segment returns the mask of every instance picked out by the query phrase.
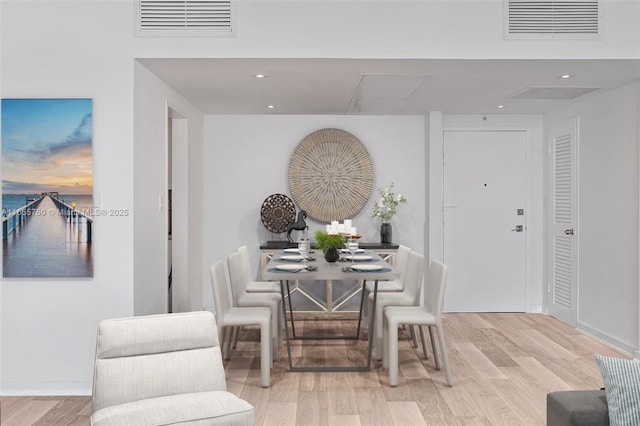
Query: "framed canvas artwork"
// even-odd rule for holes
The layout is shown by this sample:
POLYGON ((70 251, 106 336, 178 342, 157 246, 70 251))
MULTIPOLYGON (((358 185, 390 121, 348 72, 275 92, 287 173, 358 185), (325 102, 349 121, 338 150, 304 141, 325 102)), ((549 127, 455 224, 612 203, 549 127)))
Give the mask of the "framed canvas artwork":
POLYGON ((7 278, 32 277, 93 277, 92 246, 94 242, 93 233, 93 99, 2 99, 1 110, 2 138, 2 210, 3 276, 7 278))

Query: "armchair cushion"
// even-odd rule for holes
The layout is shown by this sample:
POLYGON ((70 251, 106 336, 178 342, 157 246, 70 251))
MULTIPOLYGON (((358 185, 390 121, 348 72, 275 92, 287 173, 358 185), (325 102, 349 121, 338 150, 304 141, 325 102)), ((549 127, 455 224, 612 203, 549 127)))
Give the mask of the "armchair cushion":
POLYGON ((254 419, 253 407, 248 403, 225 391, 211 391, 151 398, 107 407, 92 414, 92 426, 145 426, 178 425, 186 424, 193 425, 253 425, 254 419))
POLYGON ((97 426, 232 425, 254 425, 253 407, 245 401, 226 391, 225 375, 217 333, 216 320, 211 312, 199 312, 153 315, 102 321, 98 328, 92 402, 91 424, 97 426))

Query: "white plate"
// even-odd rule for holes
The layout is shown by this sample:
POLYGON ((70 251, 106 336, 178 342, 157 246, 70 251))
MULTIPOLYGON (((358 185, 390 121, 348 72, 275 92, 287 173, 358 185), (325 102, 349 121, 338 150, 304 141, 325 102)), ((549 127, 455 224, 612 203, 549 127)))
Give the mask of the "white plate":
POLYGON ((304 259, 303 256, 299 255, 283 255, 279 258, 282 260, 291 261, 297 261, 295 262, 301 261, 304 259))
POLYGON ((373 264, 356 264, 351 266, 352 269, 360 271, 377 271, 382 269, 383 268, 381 265, 373 264))
POLYGON ((299 249, 297 248, 288 248, 283 251, 286 253, 299 253, 299 249))
MULTIPOLYGON (((356 250, 356 253, 362 253, 366 250, 360 248, 356 250)), ((341 252, 344 253, 350 253, 348 249, 341 249, 341 252)))
POLYGON ((282 265, 278 265, 275 267, 279 270, 286 271, 299 271, 305 269, 305 265, 295 264, 283 264, 282 265))
POLYGON ((347 255, 346 254, 345 259, 359 261, 365 261, 370 260, 374 257, 367 255, 360 255, 356 254, 357 255, 347 255))

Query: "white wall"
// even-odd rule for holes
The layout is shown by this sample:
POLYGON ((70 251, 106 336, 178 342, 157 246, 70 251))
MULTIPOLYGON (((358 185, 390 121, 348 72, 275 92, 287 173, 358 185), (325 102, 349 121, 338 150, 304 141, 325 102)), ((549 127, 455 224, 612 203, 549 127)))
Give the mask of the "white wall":
MULTIPOLYGON (((425 194, 425 151, 424 118, 420 116, 404 117, 340 116, 243 116, 210 115, 205 117, 203 158, 206 166, 204 170, 203 280, 209 281, 208 267, 216 260, 226 261, 226 256, 245 243, 250 249, 253 272, 258 273, 259 245, 269 240, 286 238, 286 234, 271 234, 263 225, 260 218, 260 209, 264 200, 271 194, 282 193, 290 196, 287 175, 290 156, 298 143, 307 135, 322 128, 339 128, 354 134, 367 148, 374 162, 375 176, 375 190, 394 181, 395 189, 408 197, 408 203, 400 206, 397 216, 393 220, 393 240, 424 252, 425 194)), ((354 225, 363 236, 362 241, 379 242, 379 222, 371 218, 371 201, 378 198, 375 192, 369 203, 359 215, 354 218, 354 225)), ((205 306, 213 306, 211 288, 205 288, 205 306)), ((323 225, 308 219, 311 235, 323 225)))
POLYGON ((96 206, 111 209, 128 209, 131 214, 125 217, 95 217, 93 247, 94 279, 2 279, 0 286, 0 307, 2 359, 0 391, 4 394, 64 394, 90 393, 97 324, 102 318, 131 315, 133 305, 133 186, 133 109, 132 55, 129 42, 132 24, 129 3, 74 2, 72 10, 69 2, 3 2, 1 27, 2 79, 2 97, 42 97, 80 97, 93 99, 94 127, 93 149, 94 163, 94 198, 96 206))
MULTIPOLYGON (((543 220, 544 216, 543 207, 543 140, 542 133, 543 129, 542 116, 532 115, 467 115, 445 114, 442 118, 442 130, 523 130, 527 132, 526 151, 526 196, 525 213, 527 230, 525 247, 526 253, 526 308, 528 312, 541 312, 543 308, 543 220)), ((435 211, 432 205, 431 227, 436 229, 432 233, 431 245, 435 252, 442 253, 443 249, 442 224, 442 217, 441 210, 435 211)), ((441 206, 442 200, 442 184, 438 186, 431 185, 432 195, 432 204, 441 206)), ((442 141, 434 137, 431 155, 435 158, 442 159, 442 141)), ((442 182, 442 165, 440 159, 440 164, 432 167, 431 178, 434 182, 442 182)))
POLYGON ((568 107, 545 115, 545 136, 553 124, 572 117, 579 116, 578 167, 579 238, 578 327, 583 330, 628 352, 632 352, 638 348, 638 211, 639 191, 638 176, 639 159, 639 84, 634 83, 605 93, 589 97, 568 107))
POLYGON ((136 47, 144 47, 146 57, 179 57, 324 58, 544 58, 633 58, 638 56, 639 36, 638 32, 639 6, 637 0, 603 0, 603 38, 595 41, 573 40, 505 40, 503 36, 503 0, 364 0, 334 1, 314 0, 294 1, 242 0, 237 2, 237 36, 229 38, 164 38, 161 44, 151 38, 136 40, 136 47))
POLYGON ((202 308, 202 283, 199 272, 201 268, 201 231, 202 205, 201 196, 202 184, 201 173, 202 115, 145 67, 135 61, 135 167, 134 184, 135 190, 134 265, 134 314, 141 315, 167 312, 167 273, 163 266, 166 258, 167 224, 166 193, 167 188, 166 171, 168 156, 166 141, 167 133, 168 108, 177 112, 186 123, 181 124, 188 140, 173 139, 173 202, 174 229, 172 240, 173 249, 177 251, 173 257, 174 311, 198 310, 202 308), (162 210, 159 204, 160 196, 163 200, 162 210))

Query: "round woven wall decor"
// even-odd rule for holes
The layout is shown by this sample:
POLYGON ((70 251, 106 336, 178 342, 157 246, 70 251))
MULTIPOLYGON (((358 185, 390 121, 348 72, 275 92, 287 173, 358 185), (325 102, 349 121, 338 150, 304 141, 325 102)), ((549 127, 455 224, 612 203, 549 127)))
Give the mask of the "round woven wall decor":
POLYGON ((276 233, 286 232, 288 224, 295 221, 296 217, 296 210, 293 201, 287 196, 283 194, 272 194, 265 199, 261 208, 261 220, 265 227, 270 231, 276 233))
POLYGON ((374 169, 372 160, 364 144, 351 133, 338 129, 329 128, 315 131, 304 138, 296 147, 289 162, 288 176, 290 191, 293 199, 300 209, 305 210, 310 218, 320 222, 353 218, 365 207, 372 193, 374 181, 374 169))

